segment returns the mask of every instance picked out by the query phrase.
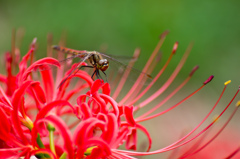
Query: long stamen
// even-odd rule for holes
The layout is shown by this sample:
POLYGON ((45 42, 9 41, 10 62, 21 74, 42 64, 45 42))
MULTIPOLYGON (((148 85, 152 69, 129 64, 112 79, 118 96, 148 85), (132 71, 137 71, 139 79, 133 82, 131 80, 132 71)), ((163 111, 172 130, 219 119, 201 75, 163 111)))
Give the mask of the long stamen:
MULTIPOLYGON (((194 73, 199 67, 200 66, 195 66, 192 70, 188 77, 180 84, 177 88, 162 101, 157 105, 153 108, 139 117, 138 118, 140 119, 145 117, 150 114, 156 110, 164 104, 170 99, 184 86, 185 86, 186 82, 187 84, 188 82, 191 78, 194 73)), ((139 106, 138 108, 140 108, 139 106)))
MULTIPOLYGON (((193 155, 197 153, 203 149, 207 146, 221 133, 231 120, 237 111, 239 107, 239 104, 234 110, 229 118, 219 131, 207 142, 202 146, 198 149, 191 153, 183 156, 183 158, 185 158, 193 155)), ((216 119, 215 120, 216 122, 216 119)))
MULTIPOLYGON (((150 85, 152 82, 152 80, 148 79, 150 78, 144 77, 139 85, 139 87, 137 87, 132 95, 128 100, 130 102, 132 102, 137 97, 139 93, 142 89, 142 88, 146 83, 147 87, 149 83, 150 85)), ((156 60, 153 61, 150 66, 148 70, 148 73, 151 74, 157 64, 158 62, 159 64, 160 58, 161 57, 157 57, 156 60)), ((126 102, 127 104, 127 101, 126 102)))
POLYGON ((138 122, 147 121, 145 120, 151 119, 166 113, 171 110, 178 106, 188 99, 199 91, 208 83, 212 80, 214 76, 213 75, 211 76, 204 82, 202 86, 188 96, 182 100, 178 103, 166 110, 151 116, 144 118, 136 120, 138 122))
MULTIPOLYGON (((186 135, 186 136, 179 140, 173 144, 172 144, 169 146, 165 147, 165 148, 154 151, 148 152, 136 152, 120 150, 116 150, 116 151, 129 155, 141 156, 145 155, 149 155, 156 154, 172 150, 184 145, 188 143, 196 138, 202 134, 206 131, 215 123, 217 119, 221 117, 222 115, 231 104, 239 92, 239 89, 238 89, 234 96, 223 111, 219 114, 217 118, 204 129, 192 138, 176 146, 173 145, 177 145, 175 144, 179 143, 185 139, 185 138, 187 138, 185 137, 190 135, 186 135)), ((205 82, 209 82, 213 79, 211 78, 210 78, 203 83, 208 84, 205 82)), ((224 91, 226 87, 226 85, 225 84, 224 91)), ((200 125, 196 126, 199 127, 199 126, 200 125)), ((193 129, 196 130, 196 128, 193 129)), ((201 123, 202 125, 202 122, 201 123)))
MULTIPOLYGON (((112 95, 113 100, 114 98, 115 100, 121 91, 124 85, 131 70, 129 69, 127 69, 124 73, 118 85, 118 86, 114 92, 113 97, 112 95)), ((140 53, 140 49, 136 49, 133 56, 134 60, 135 59, 136 57, 137 59, 140 53)), ((128 65, 130 69, 132 66, 133 68, 133 66, 135 62, 136 61, 132 60, 131 60, 128 65)))
MULTIPOLYGON (((161 47, 165 39, 167 34, 168 34, 168 31, 165 31, 161 36, 159 41, 156 47, 148 60, 144 68, 143 67, 143 72, 147 72, 148 69, 150 65, 159 51, 159 50, 161 47)), ((141 81, 144 77, 143 76, 145 75, 139 75, 141 76, 137 79, 135 83, 127 94, 119 103, 119 105, 121 105, 133 94, 134 94, 135 89, 138 87, 139 83, 141 83, 141 81)))
POLYGON ((192 45, 190 45, 187 49, 184 55, 176 68, 172 74, 162 87, 158 90, 152 95, 144 101, 139 104, 140 107, 142 107, 146 105, 152 101, 164 92, 170 85, 176 77, 180 71, 184 64, 187 59, 187 58, 189 55, 190 51, 192 47, 192 45))
POLYGON ((232 159, 232 157, 234 157, 239 151, 240 153, 240 148, 239 146, 236 150, 226 157, 224 158, 227 159, 232 159))
MULTIPOLYGON (((16 43, 15 45, 16 41, 16 30, 14 29, 12 29, 12 33, 11 46, 11 51, 12 61, 11 65, 14 64, 15 58, 15 49, 16 45, 15 47, 16 43)), ((13 67, 15 66, 11 67, 12 69, 11 71, 14 75, 15 69, 14 71, 15 67, 13 67)))
POLYGON ((53 35, 52 34, 48 34, 47 37, 47 56, 49 57, 53 57, 53 51, 52 47, 53 41, 53 35))
POLYGON ((138 96, 129 103, 129 105, 131 105, 135 103, 137 101, 145 94, 146 94, 146 93, 153 85, 159 78, 166 69, 170 62, 177 49, 178 45, 178 43, 177 41, 174 45, 173 49, 168 59, 163 67, 151 82, 138 96))
MULTIPOLYGON (((228 108, 231 104, 239 92, 240 89, 238 89, 234 96, 225 108, 216 118, 213 122, 212 122, 204 129, 192 138, 185 142, 181 144, 174 147, 168 149, 169 146, 163 149, 167 149, 170 150, 174 148, 176 148, 185 144, 193 140, 202 134, 210 128, 222 115, 228 108)), ((210 115, 209 113, 211 113, 213 109, 208 113, 210 115)), ((202 121, 199 125, 200 127, 200 124, 204 123, 202 121)), ((224 88, 225 90, 226 86, 226 84, 224 88)), ((180 142, 183 141, 182 138, 180 142)), ((184 139, 186 138, 185 136, 184 139)), ((194 128, 193 130, 195 130, 194 128)), ((221 95, 222 97, 222 94, 221 95)))

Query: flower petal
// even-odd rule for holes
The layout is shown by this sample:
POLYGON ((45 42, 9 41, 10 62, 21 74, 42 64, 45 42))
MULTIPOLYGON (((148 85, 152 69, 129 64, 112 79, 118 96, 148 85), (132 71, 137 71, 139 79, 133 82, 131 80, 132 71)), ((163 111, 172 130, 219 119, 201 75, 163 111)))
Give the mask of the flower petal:
POLYGON ((127 149, 130 150, 128 149, 136 150, 137 146, 137 133, 136 128, 130 128, 130 132, 127 136, 126 145, 126 149, 127 149))
POLYGON ((64 146, 68 153, 68 157, 71 159, 74 157, 73 144, 72 138, 71 137, 71 133, 67 126, 63 121, 62 119, 54 115, 50 115, 46 117, 41 120, 48 121, 54 124, 54 125, 59 131, 59 132, 61 135, 64 141, 64 146))
MULTIPOLYGON (((37 149, 39 150, 34 150, 32 151, 30 156, 33 156, 41 153, 48 154, 51 158, 52 159, 57 159, 57 157, 53 154, 51 150, 45 149, 37 149)), ((31 158, 26 158, 29 159, 31 158)))
POLYGON ((47 103, 48 102, 52 101, 54 93, 54 83, 52 74, 51 70, 44 70, 42 71, 41 72, 42 82, 43 84, 47 100, 46 98, 47 103))
POLYGON ((124 110, 125 117, 127 121, 130 125, 134 127, 136 124, 136 123, 133 116, 133 106, 124 106, 123 110, 124 110))
POLYGON ((83 103, 80 105, 81 115, 83 118, 84 121, 86 119, 92 117, 92 112, 88 105, 85 103, 83 103))
POLYGON ((109 96, 111 91, 109 83, 104 83, 102 86, 102 93, 108 95, 109 96))
POLYGON ((103 83, 100 79, 98 79, 94 81, 91 87, 91 94, 95 94, 101 87, 103 83))
POLYGON ((113 108, 115 114, 118 119, 119 115, 119 110, 117 102, 109 96, 104 94, 100 94, 100 97, 104 99, 106 103, 110 102, 113 108))
POLYGON ((28 142, 26 136, 25 136, 21 127, 21 125, 19 117, 19 108, 21 104, 22 98, 24 95, 26 90, 30 85, 33 82, 29 81, 24 82, 22 85, 21 85, 19 89, 17 89, 13 95, 12 103, 13 107, 12 118, 13 124, 17 132, 25 144, 29 143, 28 142))
POLYGON ((104 141, 108 143, 111 148, 112 143, 113 145, 117 137, 118 133, 118 124, 116 116, 112 113, 109 113, 107 116, 106 127, 106 131, 103 132, 101 137, 102 137, 104 141))
POLYGON ((46 103, 46 98, 42 88, 41 87, 39 82, 35 82, 31 85, 35 93, 37 98, 38 98, 41 103, 46 103))
POLYGON ((54 101, 48 104, 40 110, 40 111, 37 115, 36 120, 43 118, 48 114, 46 113, 49 113, 54 107, 61 106, 68 106, 72 108, 75 113, 75 109, 69 102, 62 100, 57 100, 55 101, 54 101))
POLYGON ((11 129, 11 124, 9 122, 8 118, 6 114, 2 109, 0 106, 0 118, 1 116, 0 125, 0 131, 1 129, 0 134, 0 139, 4 141, 6 141, 8 138, 9 140, 8 135, 11 129))
POLYGON ((75 144, 79 146, 80 147, 84 146, 86 141, 87 141, 89 137, 91 137, 93 133, 93 129, 97 126, 103 128, 104 126, 104 122, 99 120, 96 118, 89 118, 85 120, 80 123, 76 128, 74 132, 74 140, 75 144))
POLYGON ((49 63, 50 65, 54 65, 60 67, 60 65, 59 61, 53 58, 47 57, 48 58, 44 58, 39 60, 35 62, 27 68, 25 72, 24 72, 21 80, 23 80, 23 81, 27 79, 28 75, 33 71, 34 71, 39 68, 44 70, 49 67, 49 63))

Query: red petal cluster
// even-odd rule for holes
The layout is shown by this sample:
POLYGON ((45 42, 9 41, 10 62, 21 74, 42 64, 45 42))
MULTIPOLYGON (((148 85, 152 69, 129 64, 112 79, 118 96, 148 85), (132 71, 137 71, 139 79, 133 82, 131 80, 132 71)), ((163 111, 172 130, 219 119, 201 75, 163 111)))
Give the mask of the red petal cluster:
MULTIPOLYGON (((178 42, 175 43, 171 54, 167 62, 146 88, 142 85, 145 81, 144 74, 140 75, 133 86, 120 102, 115 101, 124 84, 129 73, 126 71, 123 78, 115 89, 114 93, 111 97, 111 92, 110 85, 100 80, 93 81, 90 75, 86 72, 81 70, 75 72, 75 68, 78 64, 74 65, 66 72, 59 68, 56 73, 52 73, 51 66, 60 67, 60 63, 54 58, 47 57, 34 62, 32 61, 36 43, 36 39, 34 39, 27 54, 19 61, 15 60, 13 54, 6 53, 6 68, 7 76, 0 75, 0 81, 3 85, 0 88, 0 153, 1 157, 8 158, 16 158, 23 157, 27 159, 33 156, 40 158, 59 158, 80 159, 84 158, 88 159, 107 158, 134 158, 130 156, 148 155, 160 153, 173 150, 187 144, 208 130, 216 121, 214 121, 196 135, 189 139, 189 136, 195 132, 209 116, 216 107, 226 88, 226 85, 219 99, 207 116, 191 131, 183 137, 172 144, 161 149, 151 151, 152 140, 148 131, 140 122, 148 120, 164 114, 178 106, 199 91, 214 78, 211 76, 205 81, 201 87, 176 104, 165 110, 150 116, 151 112, 152 113, 175 95, 190 79, 199 66, 194 67, 187 79, 162 101, 147 112, 137 118, 134 117, 135 112, 140 108, 144 107, 154 100, 165 91, 176 77, 186 60, 191 49, 188 49, 177 67, 168 80, 154 93, 142 101, 140 100, 156 82, 168 65, 172 57, 176 52, 178 46, 178 42), (126 151, 129 150, 137 150, 138 142, 138 131, 140 130, 145 134, 148 140, 148 145, 145 152, 126 151), (119 146, 125 143, 126 150, 119 150, 119 146), (78 83, 71 82, 74 77, 79 77, 78 83), (18 73, 14 74, 15 66, 19 68, 18 73)), ((211 143, 226 126, 236 112, 236 109, 229 119, 219 132, 210 140, 201 146, 198 146, 182 151, 178 158, 186 158, 194 155, 211 143)), ((157 46, 146 65, 143 71, 152 70, 156 64, 153 60, 157 54, 168 32, 164 32, 161 37, 157 46)), ((239 89, 235 95, 217 119, 223 114, 235 98, 239 91, 239 89)), ((234 156, 240 150, 239 148, 228 155, 234 156)), ((138 49, 135 54, 140 54, 138 49)))

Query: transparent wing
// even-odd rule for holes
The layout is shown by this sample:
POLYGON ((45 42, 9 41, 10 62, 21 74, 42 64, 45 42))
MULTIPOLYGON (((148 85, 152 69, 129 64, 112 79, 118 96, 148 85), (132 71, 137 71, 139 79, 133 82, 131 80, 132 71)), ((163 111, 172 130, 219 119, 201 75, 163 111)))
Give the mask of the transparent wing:
MULTIPOLYGON (((126 83, 132 84, 136 82, 139 77, 141 77, 142 80, 138 81, 140 85, 148 85, 152 80, 152 79, 151 75, 148 74, 137 69, 133 67, 131 67, 124 63, 119 61, 119 60, 114 58, 109 55, 108 55, 101 53, 100 53, 104 59, 105 57, 109 62, 109 66, 108 70, 105 71, 110 82, 111 83, 116 83, 116 82, 121 80, 121 78, 123 78, 127 79, 128 82, 126 83)), ((129 61, 132 62, 134 61, 129 61)))
MULTIPOLYGON (((59 85, 58 88, 62 85, 63 85, 64 82, 72 75, 76 74, 81 67, 84 62, 91 56, 93 55, 90 53, 87 54, 86 53, 84 58, 83 59, 82 56, 82 54, 80 58, 82 58, 81 61, 73 68, 67 76, 67 77, 64 78, 59 85)), ((72 59, 79 56, 77 55, 76 55, 69 57, 69 60, 71 57, 72 59)), ((64 60, 68 60, 68 58, 66 59, 64 60)), ((63 59, 62 62, 64 61, 63 59)))
POLYGON ((100 53, 101 55, 109 59, 111 58, 113 61, 113 59, 116 60, 117 58, 117 61, 122 61, 119 63, 124 62, 135 61, 139 58, 135 58, 128 56, 114 55, 112 55, 104 53, 100 53))

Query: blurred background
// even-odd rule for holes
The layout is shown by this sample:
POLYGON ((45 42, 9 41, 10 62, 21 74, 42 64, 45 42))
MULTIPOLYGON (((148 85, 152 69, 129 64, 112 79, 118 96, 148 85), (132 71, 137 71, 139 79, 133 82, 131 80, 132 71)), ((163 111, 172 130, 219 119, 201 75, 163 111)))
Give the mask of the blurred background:
MULTIPOLYGON (((234 94, 240 84, 238 70, 239 70, 240 48, 240 13, 239 9, 240 5, 240 1, 234 0, 230 1, 218 0, 199 1, 185 0, 160 1, 154 0, 145 1, 139 0, 132 0, 112 1, 108 0, 100 1, 81 1, 73 0, 68 2, 53 0, 49 1, 45 0, 39 1, 0 1, 0 52, 3 53, 11 48, 11 33, 13 28, 17 29, 22 28, 26 31, 21 46, 21 53, 25 55, 34 36, 38 38, 39 49, 36 54, 37 58, 46 57, 47 34, 52 33, 54 44, 58 43, 63 32, 66 32, 66 46, 72 48, 80 50, 100 50, 104 48, 108 54, 131 56, 137 47, 141 48, 141 55, 135 67, 141 70, 144 64, 156 45, 159 39, 159 35, 166 30, 170 31, 161 49, 162 57, 159 67, 161 67, 170 54, 174 42, 179 41, 179 48, 171 63, 163 77, 162 84, 172 72, 181 58, 184 52, 190 43, 194 41, 194 46, 188 59, 172 88, 186 78, 194 65, 199 65, 200 69, 196 73, 193 78, 182 92, 185 96, 199 87, 212 73, 215 77, 212 83, 207 86, 204 91, 200 92, 198 96, 193 98, 193 101, 203 107, 205 106, 207 110, 213 105, 222 90, 224 82, 230 79, 233 80, 225 96, 226 102, 222 104, 224 107, 234 94), (202 101, 207 102, 206 106, 202 101)), ((177 101, 184 97, 176 97, 177 101)), ((153 76, 158 72, 156 71, 153 76)))

